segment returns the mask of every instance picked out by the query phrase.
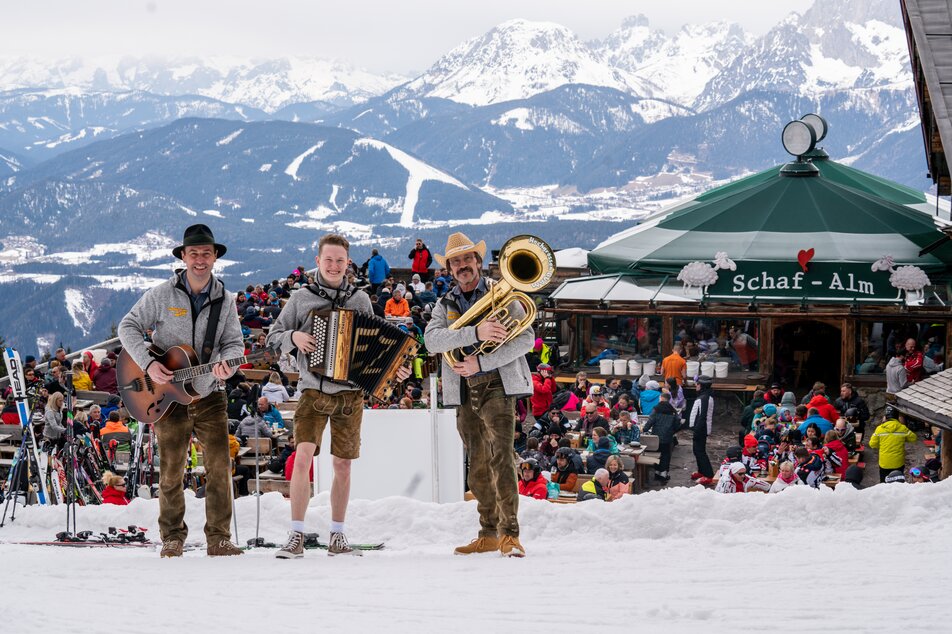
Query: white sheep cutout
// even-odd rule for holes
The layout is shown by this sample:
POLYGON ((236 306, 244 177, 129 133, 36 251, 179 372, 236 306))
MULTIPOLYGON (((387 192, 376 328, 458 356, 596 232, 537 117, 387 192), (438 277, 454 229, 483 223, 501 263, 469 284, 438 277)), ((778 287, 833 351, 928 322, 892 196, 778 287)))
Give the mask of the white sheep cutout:
POLYGON ((703 262, 692 262, 685 265, 678 274, 677 279, 682 282, 686 291, 699 287, 705 294, 709 286, 715 284, 718 278, 717 269, 736 271, 736 265, 725 252, 717 252, 713 260, 714 265, 703 262))
POLYGON ((880 271, 890 271, 890 276, 889 280, 892 286, 898 289, 897 299, 901 298, 904 291, 908 294, 912 293, 915 300, 922 300, 924 296, 923 288, 931 284, 927 275, 921 268, 910 265, 906 265, 896 268, 894 258, 890 255, 885 255, 871 265, 871 270, 875 272, 880 271))

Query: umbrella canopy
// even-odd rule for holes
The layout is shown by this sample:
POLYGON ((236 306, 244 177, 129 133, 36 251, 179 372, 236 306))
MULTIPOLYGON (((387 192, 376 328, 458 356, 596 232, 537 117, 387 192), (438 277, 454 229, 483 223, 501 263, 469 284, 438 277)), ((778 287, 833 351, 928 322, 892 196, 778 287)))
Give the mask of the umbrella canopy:
POLYGON ((589 254, 589 266, 598 273, 676 273, 689 262, 711 261, 716 252, 724 252, 733 262, 792 263, 804 269, 811 263, 862 264, 868 267, 883 255, 890 255, 896 265, 911 264, 932 272, 945 272, 952 264, 952 241, 947 241, 921 257, 920 251, 945 237, 940 228, 943 223, 920 210, 926 198, 912 190, 828 160, 817 161, 819 176, 786 176, 777 167, 705 193, 693 200, 647 218, 643 223, 606 241, 589 254))

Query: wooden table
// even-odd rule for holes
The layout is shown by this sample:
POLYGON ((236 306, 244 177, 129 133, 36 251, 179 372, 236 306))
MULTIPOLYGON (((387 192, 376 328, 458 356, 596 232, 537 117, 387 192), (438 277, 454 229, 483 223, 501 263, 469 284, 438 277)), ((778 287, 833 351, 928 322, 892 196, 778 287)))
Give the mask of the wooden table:
POLYGON ((12 437, 12 434, 0 434, 0 443, 1 443, 7 440, 12 437))

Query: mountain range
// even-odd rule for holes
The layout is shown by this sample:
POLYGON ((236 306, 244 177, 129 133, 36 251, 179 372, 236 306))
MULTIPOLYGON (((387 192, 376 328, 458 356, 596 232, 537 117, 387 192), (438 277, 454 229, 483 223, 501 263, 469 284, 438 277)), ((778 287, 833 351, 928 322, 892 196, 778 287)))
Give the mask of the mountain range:
POLYGON ((342 62, 299 58, 266 60, 218 58, 0 58, 0 294, 11 308, 30 312, 23 300, 47 293, 62 299, 58 333, 39 322, 10 324, 1 335, 32 348, 37 340, 82 344, 102 337, 104 325, 116 320, 141 288, 160 280, 172 268, 167 249, 187 223, 205 221, 231 249, 220 271, 233 284, 281 275, 309 258, 319 231, 339 230, 353 239, 355 260, 365 259, 374 245, 399 266, 414 235, 439 246, 453 226, 470 226, 497 246, 510 234, 532 231, 561 247, 590 247, 663 203, 787 160, 778 141, 784 123, 813 111, 827 118, 831 132, 822 143, 833 158, 915 187, 928 188, 905 39, 897 3, 891 0, 820 0, 756 37, 731 23, 689 24, 671 35, 653 28, 643 16, 633 16, 603 38, 585 42, 563 25, 514 19, 460 44, 415 77, 373 74, 342 62))

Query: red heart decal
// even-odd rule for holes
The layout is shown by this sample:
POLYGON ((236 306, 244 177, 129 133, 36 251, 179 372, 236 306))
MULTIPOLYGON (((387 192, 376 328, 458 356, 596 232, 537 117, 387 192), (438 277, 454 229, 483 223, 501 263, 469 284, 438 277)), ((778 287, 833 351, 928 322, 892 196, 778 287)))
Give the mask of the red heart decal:
POLYGON ((814 248, 811 248, 807 250, 799 250, 797 258, 799 263, 803 271, 807 273, 808 269, 807 264, 811 261, 815 254, 814 248))

